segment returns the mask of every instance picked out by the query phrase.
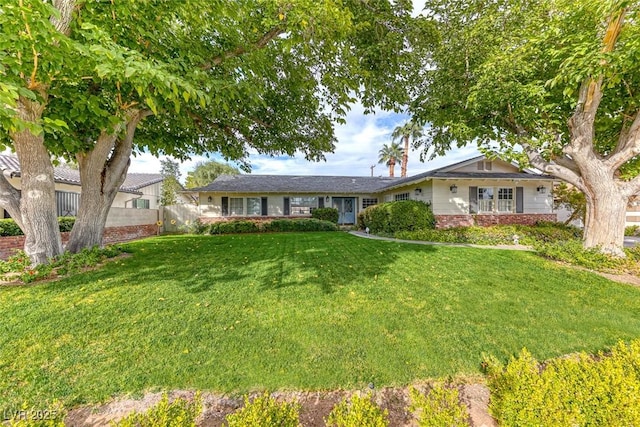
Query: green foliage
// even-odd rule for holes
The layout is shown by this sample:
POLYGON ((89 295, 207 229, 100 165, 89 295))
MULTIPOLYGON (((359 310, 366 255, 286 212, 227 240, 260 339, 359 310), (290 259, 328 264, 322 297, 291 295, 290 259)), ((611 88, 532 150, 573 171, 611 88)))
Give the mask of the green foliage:
POLYGON ((334 407, 326 420, 326 427, 385 427, 389 425, 387 409, 383 410, 372 400, 371 396, 365 396, 353 395, 350 400, 344 399, 334 407))
POLYGON ((196 219, 190 222, 188 220, 185 224, 180 226, 178 230, 191 234, 204 234, 208 232, 210 225, 203 223, 198 217, 196 219))
POLYGON ((266 391, 264 395, 256 397, 251 401, 246 395, 244 399, 245 404, 243 408, 226 417, 228 427, 271 427, 275 426, 282 427, 299 427, 299 405, 295 402, 290 403, 284 402, 279 402, 274 398, 270 397, 266 391))
POLYGON ((339 217, 339 211, 335 208, 325 207, 327 208, 317 208, 312 211, 312 218, 325 221, 329 221, 337 224, 339 217))
POLYGON ((369 228, 370 232, 375 233, 384 233, 391 234, 402 231, 411 231, 429 229, 435 228, 435 218, 429 204, 420 201, 410 200, 405 201, 389 202, 371 206, 367 208, 358 214, 358 227, 361 229, 369 228))
POLYGON ((178 398, 170 402, 167 394, 164 393, 159 403, 144 413, 133 413, 117 423, 110 423, 114 427, 196 427, 196 419, 200 414, 202 410, 202 400, 199 394, 196 394, 193 400, 178 398))
POLYGON ((563 182, 553 189, 554 200, 554 209, 559 209, 563 208, 571 212, 569 218, 565 221, 567 224, 575 220, 580 220, 584 223, 586 212, 586 199, 583 192, 579 191, 574 187, 570 187, 565 183, 563 182))
POLYGON ((636 248, 624 249, 627 258, 614 257, 603 253, 596 248, 586 249, 582 246, 581 242, 577 240, 569 240, 565 241, 560 241, 535 244, 535 248, 540 255, 555 260, 565 262, 598 271, 606 271, 621 272, 626 271, 640 273, 639 257, 640 253, 640 248, 636 248))
POLYGON ((218 234, 252 233, 260 231, 260 229, 257 223, 253 221, 245 220, 235 220, 231 221, 214 222, 209 225, 208 233, 213 235, 218 234))
POLYGON ((634 226, 627 226, 625 229, 625 236, 640 236, 640 226, 636 225, 632 225, 634 226))
POLYGON ((194 228, 194 234, 213 234, 211 235, 224 234, 253 233, 264 232, 303 232, 326 231, 338 231, 339 229, 336 223, 328 221, 311 218, 300 218, 298 219, 254 220, 235 220, 215 222, 207 225, 201 225, 198 227, 194 228))
POLYGON ((186 182, 185 187, 189 189, 206 186, 215 180, 218 176, 223 174, 230 175, 235 175, 240 173, 239 169, 228 164, 222 163, 212 160, 204 162, 200 162, 195 165, 194 170, 187 173, 186 182))
POLYGON ((535 226, 517 225, 499 225, 487 227, 474 226, 470 227, 455 227, 444 229, 425 229, 411 232, 407 231, 396 232, 394 236, 400 239, 450 243, 464 243, 484 245, 512 245, 516 243, 526 245, 534 245, 549 242, 556 242, 573 241, 581 237, 582 231, 576 227, 555 222, 538 222, 535 226))
POLYGON ((14 236, 23 235, 22 231, 15 222, 14 220, 9 218, 10 219, 0 219, 0 236, 14 236))
MULTIPOLYGON (((10 218, 6 219, 0 219, 0 236, 17 236, 24 235, 22 231, 18 226, 13 219, 10 218)), ((75 217, 59 217, 58 221, 61 232, 70 232, 75 222, 75 217)))
POLYGON ((167 206, 176 204, 178 199, 178 191, 182 190, 182 187, 179 181, 180 176, 179 163, 169 158, 161 159, 161 174, 163 178, 161 191, 160 204, 164 206, 167 206))
POLYGON ((434 384, 427 394, 423 394, 413 387, 409 389, 411 401, 409 409, 417 417, 419 427, 441 426, 454 427, 461 427, 470 426, 468 421, 469 415, 466 406, 460 402, 458 390, 453 387, 446 387, 440 384, 434 384))
POLYGON ((394 176, 394 169, 396 165, 400 165, 402 162, 403 154, 403 150, 400 143, 393 142, 390 144, 384 144, 382 148, 379 150, 378 157, 379 155, 378 162, 380 164, 384 164, 389 166, 389 176, 392 177, 394 176))
POLYGON ((488 384, 491 391, 490 411, 501 425, 588 426, 625 426, 640 425, 640 340, 635 340, 628 345, 620 341, 609 354, 599 353, 597 357, 581 354, 549 361, 541 366, 525 348, 505 366, 493 358, 487 359, 488 384))
POLYGON ((277 219, 264 223, 263 230, 267 232, 302 232, 325 231, 338 231, 339 227, 335 223, 316 219, 301 218, 299 219, 277 219))
POLYGON ((11 280, 17 279, 25 283, 30 283, 38 280, 78 273, 84 269, 93 267, 109 258, 115 257, 121 254, 122 250, 117 246, 108 246, 104 248, 97 247, 84 249, 78 253, 74 254, 66 252, 52 260, 50 263, 42 264, 32 267, 29 258, 23 251, 19 251, 5 261, 0 261, 0 273, 4 274, 11 273, 7 278, 11 280))

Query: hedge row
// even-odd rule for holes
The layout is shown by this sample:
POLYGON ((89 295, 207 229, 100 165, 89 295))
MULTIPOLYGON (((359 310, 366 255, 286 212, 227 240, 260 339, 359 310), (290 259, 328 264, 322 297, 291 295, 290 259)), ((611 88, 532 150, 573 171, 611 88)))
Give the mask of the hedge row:
POLYGON ((313 218, 326 221, 329 221, 337 224, 339 219, 339 213, 337 208, 322 208, 314 209, 311 213, 313 218))
POLYGON ((434 229, 436 221, 430 205, 421 201, 409 200, 404 201, 388 202, 368 207, 358 214, 358 227, 363 230, 368 228, 371 233, 381 233, 392 234, 401 231, 412 231, 428 229, 434 229))
POLYGON ((535 226, 521 225, 500 225, 485 227, 476 226, 466 227, 456 227, 445 229, 425 229, 414 231, 399 231, 395 233, 395 237, 400 239, 450 243, 464 243, 486 245, 506 245, 513 244, 534 245, 540 243, 575 240, 581 238, 582 232, 579 228, 554 222, 538 222, 535 226))
MULTIPOLYGON (((24 235, 22 231, 18 226, 13 219, 9 218, 10 219, 0 219, 0 236, 17 236, 24 235)), ((75 221, 75 217, 59 217, 58 220, 61 233, 62 232, 69 232, 73 227, 75 221)))
POLYGON ((213 223, 199 227, 193 229, 196 234, 209 234, 213 235, 224 234, 252 233, 269 232, 301 232, 324 231, 338 231, 339 229, 335 223, 316 219, 300 218, 302 219, 279 219, 267 221, 237 220, 218 222, 213 223))

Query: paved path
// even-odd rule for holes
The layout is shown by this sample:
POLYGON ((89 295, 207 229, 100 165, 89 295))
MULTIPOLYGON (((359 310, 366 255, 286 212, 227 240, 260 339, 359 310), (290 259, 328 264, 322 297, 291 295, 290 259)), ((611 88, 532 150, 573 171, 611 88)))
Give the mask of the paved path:
POLYGON ((640 244, 640 237, 632 236, 625 236, 624 242, 624 246, 627 247, 632 247, 637 245, 640 244))
POLYGON ((431 242, 411 240, 405 240, 373 235, 360 231, 349 231, 349 233, 355 236, 376 240, 382 240, 403 243, 429 245, 441 245, 445 246, 468 247, 490 249, 508 250, 527 251, 534 251, 533 247, 522 245, 480 245, 474 244, 452 243, 431 242))

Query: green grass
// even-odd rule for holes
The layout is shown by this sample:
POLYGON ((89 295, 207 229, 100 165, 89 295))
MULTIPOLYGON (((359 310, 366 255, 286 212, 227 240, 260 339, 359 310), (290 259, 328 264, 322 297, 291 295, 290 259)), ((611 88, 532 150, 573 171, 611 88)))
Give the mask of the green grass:
POLYGON ((336 232, 215 236, 166 236, 128 244, 133 256, 109 263, 99 270, 36 286, 0 288, 0 409, 60 400, 67 406, 105 401, 117 394, 137 394, 150 389, 198 389, 234 393, 263 389, 324 389, 407 384, 423 378, 480 374, 483 352, 505 360, 525 346, 540 360, 580 350, 592 352, 612 346, 619 339, 628 340, 640 337, 640 289, 611 282, 590 273, 565 268, 525 252, 405 244, 370 240, 336 232))

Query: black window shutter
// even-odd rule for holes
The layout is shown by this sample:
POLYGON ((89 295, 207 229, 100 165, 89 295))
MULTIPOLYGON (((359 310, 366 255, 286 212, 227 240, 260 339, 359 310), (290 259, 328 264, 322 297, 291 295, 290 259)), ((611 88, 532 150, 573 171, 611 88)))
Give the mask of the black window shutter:
POLYGON ((478 209, 477 207, 478 187, 473 186, 475 187, 469 187, 469 213, 472 214, 477 213, 478 209))
POLYGON ((318 208, 324 208, 324 197, 320 196, 318 196, 318 208))
POLYGON ((261 200, 261 215, 263 216, 267 216, 268 214, 268 198, 266 197, 262 197, 261 200))
POLYGON ((516 187, 516 213, 523 213, 524 211, 524 206, 523 208, 524 203, 523 196, 523 187, 516 187))
POLYGON ((290 198, 288 197, 284 197, 284 215, 286 216, 290 215, 290 198))
POLYGON ((222 215, 224 216, 228 216, 229 204, 229 198, 227 197, 222 197, 222 215))

